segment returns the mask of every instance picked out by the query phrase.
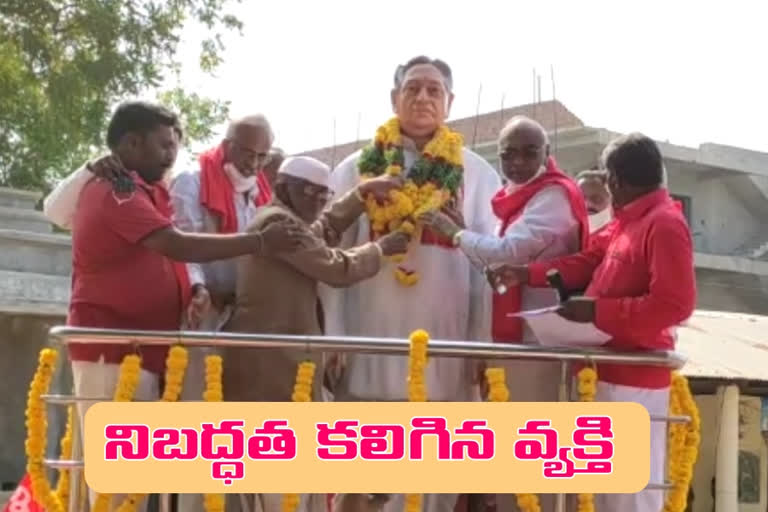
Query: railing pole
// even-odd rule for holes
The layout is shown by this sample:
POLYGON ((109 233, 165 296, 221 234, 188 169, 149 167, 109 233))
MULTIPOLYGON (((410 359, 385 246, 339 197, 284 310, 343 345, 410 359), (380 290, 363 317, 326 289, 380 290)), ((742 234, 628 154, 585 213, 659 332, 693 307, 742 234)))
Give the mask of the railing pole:
MULTIPOLYGON (((70 460, 80 460, 82 456, 81 433, 81 429, 79 412, 77 404, 73 404, 69 407, 73 407, 72 416, 71 449, 70 460)), ((69 470, 70 479, 69 502, 68 510, 72 512, 76 512, 80 510, 81 472, 81 468, 74 467, 69 470)))
MULTIPOLYGON (((569 366, 566 361, 560 361, 560 377, 558 395, 558 402, 569 402, 569 389, 568 374, 569 366)), ((566 494, 560 492, 556 497, 556 512, 566 512, 566 494)))

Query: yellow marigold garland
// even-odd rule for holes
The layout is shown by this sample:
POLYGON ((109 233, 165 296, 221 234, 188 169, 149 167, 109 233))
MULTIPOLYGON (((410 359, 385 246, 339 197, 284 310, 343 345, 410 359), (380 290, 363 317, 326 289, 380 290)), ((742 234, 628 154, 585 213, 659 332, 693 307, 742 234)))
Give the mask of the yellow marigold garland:
MULTIPOLYGON (((595 398, 597 390, 597 372, 593 367, 589 366, 581 369, 578 373, 578 388, 579 398, 581 402, 593 402, 595 398)), ((594 498, 593 494, 587 493, 580 493, 578 496, 578 503, 577 512, 594 512, 594 498)))
MULTIPOLYGON (((410 334, 410 343, 408 369, 408 400, 411 402, 427 402, 427 391, 425 379, 425 372, 428 359, 427 354, 427 350, 429 339, 429 334, 423 330, 416 330, 410 334)), ((421 512, 423 498, 423 494, 407 494, 405 497, 405 512, 421 512)))
MULTIPOLYGON (((294 388, 291 398, 293 402, 312 402, 312 386, 316 368, 315 362, 310 361, 303 361, 298 366, 294 388)), ((295 512, 300 504, 300 496, 295 493, 288 493, 282 495, 282 512, 295 512)))
MULTIPOLYGON (((509 401, 510 394, 506 384, 505 370, 502 368, 487 368, 485 374, 489 389, 487 399, 492 402, 505 402, 509 401)), ((535 494, 526 493, 516 494, 516 502, 521 512, 540 512, 541 508, 538 496, 535 494)))
MULTIPOLYGON (((223 387, 222 383, 223 367, 223 362, 221 356, 217 355, 207 355, 205 358, 205 378, 206 388, 203 394, 203 399, 207 402, 219 402, 223 401, 223 387)), ((204 497, 204 507, 207 512, 224 512, 225 506, 225 497, 221 494, 206 494, 204 497)))
MULTIPOLYGON (((375 237, 399 230, 412 236, 416 244, 421 236, 421 227, 416 221, 424 212, 441 208, 451 197, 456 195, 461 183, 463 172, 463 136, 445 126, 441 126, 423 150, 421 157, 413 166, 402 189, 390 191, 389 200, 381 204, 372 196, 366 197, 366 210, 375 237)), ((367 179, 385 174, 392 176, 402 175, 404 162, 403 146, 399 120, 395 117, 379 127, 373 143, 364 149, 358 164, 361 177, 367 179)), ((395 278, 405 286, 414 286, 419 280, 419 273, 399 267, 395 270, 395 278)), ((389 258, 396 263, 402 262, 406 255, 396 255, 389 258)))
MULTIPOLYGON (((135 353, 124 356, 120 366, 117 385, 114 393, 113 400, 117 402, 129 402, 133 400, 140 379, 141 365, 141 357, 135 353)), ((92 512, 109 512, 112 502, 112 495, 108 494, 97 494, 96 498, 91 509, 92 512)), ((124 500, 118 507, 119 512, 132 512, 142 497, 140 494, 132 494, 127 496, 124 500)))
POLYGON ((27 438, 25 444, 25 448, 27 459, 27 472, 30 478, 33 498, 49 512, 65 512, 65 507, 59 495, 51 489, 43 462, 46 450, 47 430, 47 421, 46 406, 42 398, 49 390, 59 352, 54 349, 46 348, 40 351, 38 366, 31 382, 25 414, 27 431, 27 438))
POLYGON ((686 508, 689 488, 693 475, 693 468, 697 459, 700 442, 700 420, 699 411, 691 392, 687 379, 678 372, 673 372, 671 389, 669 415, 674 416, 688 416, 691 420, 689 424, 675 423, 670 425, 668 435, 668 473, 673 487, 667 494, 664 507, 664 512, 683 512, 686 508))

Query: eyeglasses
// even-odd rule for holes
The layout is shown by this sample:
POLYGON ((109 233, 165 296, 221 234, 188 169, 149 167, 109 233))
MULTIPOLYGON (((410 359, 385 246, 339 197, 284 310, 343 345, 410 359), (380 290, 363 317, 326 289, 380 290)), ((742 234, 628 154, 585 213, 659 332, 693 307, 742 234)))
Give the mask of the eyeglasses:
POLYGON ((303 188, 303 194, 310 198, 321 200, 327 202, 333 197, 334 193, 333 191, 328 189, 319 187, 312 185, 307 184, 303 188))

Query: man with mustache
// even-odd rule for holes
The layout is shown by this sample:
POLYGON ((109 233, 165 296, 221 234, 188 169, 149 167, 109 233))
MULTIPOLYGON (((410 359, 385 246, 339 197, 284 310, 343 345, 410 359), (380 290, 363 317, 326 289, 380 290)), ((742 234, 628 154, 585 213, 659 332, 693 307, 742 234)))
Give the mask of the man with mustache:
POLYGON ((590 232, 595 233, 612 221, 611 196, 607 186, 607 174, 599 170, 586 170, 578 173, 575 179, 581 190, 586 203, 589 216, 590 232))

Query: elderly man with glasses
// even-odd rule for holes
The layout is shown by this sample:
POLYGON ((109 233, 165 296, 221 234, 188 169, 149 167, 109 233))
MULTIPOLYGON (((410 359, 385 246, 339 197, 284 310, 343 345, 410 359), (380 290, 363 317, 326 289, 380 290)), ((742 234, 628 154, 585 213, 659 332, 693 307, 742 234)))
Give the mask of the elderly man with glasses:
MULTIPOLYGON (((383 200, 392 189, 402 186, 401 180, 388 177, 379 177, 360 184, 328 205, 333 193, 329 188, 330 168, 314 158, 300 156, 286 159, 278 171, 272 201, 258 212, 246 231, 258 231, 277 222, 291 222, 303 227, 304 239, 297 250, 283 252, 272 257, 246 256, 238 260, 237 298, 233 316, 223 329, 229 332, 293 335, 323 335, 323 308, 318 295, 318 282, 337 288, 348 287, 375 276, 384 265, 384 257, 405 252, 409 236, 396 232, 349 249, 335 248, 342 234, 365 210, 364 196, 371 194, 383 200)), ((255 350, 235 347, 225 349, 224 391, 228 401, 270 402, 291 400, 298 364, 308 358, 317 364, 314 375, 313 400, 321 400, 323 369, 322 354, 275 348, 255 350)), ((282 495, 258 494, 242 497, 247 502, 241 506, 241 511, 280 512, 282 495)), ((301 496, 299 512, 326 512, 326 496, 314 494, 301 496)), ((237 507, 237 500, 229 504, 237 507)))

